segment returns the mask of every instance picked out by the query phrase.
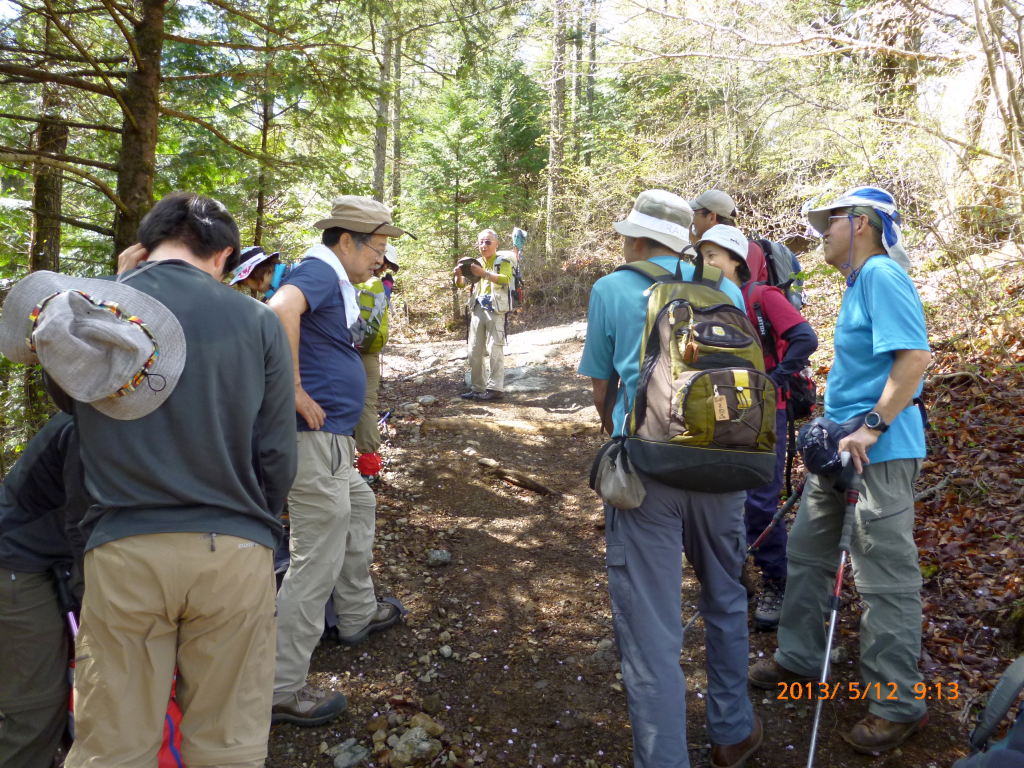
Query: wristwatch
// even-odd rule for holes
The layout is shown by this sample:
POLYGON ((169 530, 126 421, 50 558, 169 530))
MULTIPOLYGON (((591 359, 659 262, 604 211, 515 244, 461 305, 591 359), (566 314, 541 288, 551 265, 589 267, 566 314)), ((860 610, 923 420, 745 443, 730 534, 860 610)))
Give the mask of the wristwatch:
POLYGON ((874 411, 870 411, 865 417, 864 424, 867 428, 884 434, 889 428, 890 425, 886 423, 878 412, 874 411))

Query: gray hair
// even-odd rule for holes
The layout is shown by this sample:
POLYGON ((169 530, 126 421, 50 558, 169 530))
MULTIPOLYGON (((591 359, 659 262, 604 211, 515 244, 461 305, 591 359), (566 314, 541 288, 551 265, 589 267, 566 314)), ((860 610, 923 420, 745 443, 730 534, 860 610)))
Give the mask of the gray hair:
POLYGON ((478 238, 483 235, 489 235, 494 239, 496 244, 500 243, 500 239, 497 233, 492 229, 484 229, 478 234, 478 238))

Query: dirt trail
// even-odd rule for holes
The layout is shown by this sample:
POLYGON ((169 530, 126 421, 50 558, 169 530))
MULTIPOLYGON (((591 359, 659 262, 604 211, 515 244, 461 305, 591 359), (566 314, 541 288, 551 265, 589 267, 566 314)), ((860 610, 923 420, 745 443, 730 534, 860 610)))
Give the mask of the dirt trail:
MULTIPOLYGON (((465 349, 461 342, 392 345, 385 351, 381 409, 394 408, 390 443, 381 450, 387 464, 378 493, 378 527, 373 572, 380 596, 397 595, 411 612, 406 623, 351 650, 324 641, 314 655, 312 670, 318 683, 341 688, 349 698, 349 711, 332 727, 308 729, 280 726, 272 730, 269 768, 330 766, 320 750, 354 736, 372 747, 365 725, 375 714, 388 711, 390 697, 403 696, 430 706, 464 756, 457 765, 620 767, 631 766, 629 721, 612 640, 612 622, 606 583, 600 503, 587 484, 591 460, 602 440, 595 434, 561 437, 480 431, 421 433, 423 418, 452 417, 597 425, 588 381, 576 374, 586 324, 578 323, 511 336, 507 348, 508 392, 503 403, 468 403, 457 396, 464 391, 465 349), (495 459, 504 467, 530 474, 559 495, 545 496, 509 484, 478 463, 481 458, 495 459), (428 549, 450 550, 451 564, 433 569, 426 564, 428 549), (451 659, 438 653, 444 644, 452 649, 451 659)), ((864 715, 864 705, 839 696, 826 704, 817 766, 825 768, 860 765, 942 768, 962 754, 968 728, 956 721, 964 702, 935 703, 928 733, 889 755, 873 759, 855 755, 838 737, 864 715)), ((776 692, 751 691, 755 709, 767 726, 764 746, 748 765, 787 768, 804 766, 813 708, 807 700, 779 701, 776 692)), ((687 728, 693 767, 709 765, 704 716, 705 677, 702 622, 697 620, 681 658, 689 687, 687 728)), ((832 682, 857 681, 856 599, 852 590, 845 602, 839 639, 847 658, 836 666, 832 682)), ((775 633, 751 633, 752 659, 775 650, 775 633)), ((688 568, 684 574, 684 616, 690 616, 699 592, 688 568)))

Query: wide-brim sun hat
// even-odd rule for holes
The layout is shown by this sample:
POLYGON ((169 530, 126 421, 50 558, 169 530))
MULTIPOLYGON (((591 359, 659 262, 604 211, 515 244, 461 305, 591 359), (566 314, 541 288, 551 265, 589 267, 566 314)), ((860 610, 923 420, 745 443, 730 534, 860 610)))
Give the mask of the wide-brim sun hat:
POLYGON ((716 224, 707 230, 696 244, 698 248, 703 244, 709 242, 717 244, 746 262, 749 250, 748 240, 738 228, 728 225, 716 224))
POLYGON ((693 211, 687 202, 679 196, 664 190, 647 190, 640 194, 626 219, 612 224, 615 231, 623 236, 637 238, 647 238, 658 242, 678 253, 682 251, 689 243, 689 230, 693 217, 693 211))
POLYGON ((399 237, 407 234, 415 239, 415 235, 394 225, 391 220, 391 210, 382 203, 366 196, 346 195, 333 200, 331 215, 316 222, 313 226, 319 229, 338 227, 354 232, 366 234, 381 234, 390 237, 399 237))
POLYGON ((458 265, 461 269, 461 273, 465 282, 466 280, 469 285, 474 285, 480 281, 481 277, 472 273, 470 267, 474 264, 481 265, 479 259, 472 257, 464 257, 459 260, 458 265))
POLYGON ((385 264, 389 265, 394 273, 397 273, 400 269, 397 259, 397 249, 389 241, 385 248, 384 258, 385 264))
POLYGON ((266 253, 262 247, 258 246, 252 246, 242 249, 241 254, 242 261, 234 271, 231 279, 228 285, 234 285, 246 279, 258 265, 269 259, 275 258, 280 256, 280 252, 266 253))
POLYGON ((829 229, 832 211, 845 208, 854 209, 861 208, 872 209, 881 225, 883 246, 888 256, 902 267, 909 272, 912 266, 903 241, 900 215, 893 196, 886 191, 875 187, 858 187, 846 191, 827 205, 807 210, 805 214, 812 228, 823 236, 829 229))
POLYGON ((172 312, 154 297, 114 280, 75 277, 41 270, 22 279, 10 290, 0 314, 0 352, 17 364, 40 364, 51 379, 76 401, 87 404, 111 418, 125 421, 140 418, 157 409, 173 393, 186 363, 186 340, 180 324, 172 312))

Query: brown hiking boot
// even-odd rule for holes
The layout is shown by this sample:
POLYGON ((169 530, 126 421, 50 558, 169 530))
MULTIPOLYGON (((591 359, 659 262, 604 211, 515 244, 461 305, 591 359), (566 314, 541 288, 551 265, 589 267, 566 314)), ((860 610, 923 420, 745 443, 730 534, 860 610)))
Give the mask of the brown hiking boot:
POLYGON ((284 701, 272 706, 272 724, 283 723, 290 723, 303 727, 310 727, 322 725, 335 719, 347 708, 346 697, 341 692, 323 690, 307 685, 284 701))
POLYGON ((376 611, 371 618, 368 624, 359 631, 352 635, 344 636, 338 633, 338 643, 349 646, 357 645, 366 640, 371 633, 384 630, 398 622, 404 613, 400 603, 389 597, 386 601, 378 601, 376 611))
POLYGON ((842 734, 843 738, 850 744, 856 752, 863 754, 873 754, 892 749, 903 743, 911 736, 924 728, 929 719, 927 714, 917 720, 909 722, 895 722, 885 719, 873 714, 869 714, 856 724, 850 734, 842 734))
POLYGON ((753 686, 764 689, 774 689, 781 683, 803 683, 815 681, 819 678, 799 674, 786 669, 779 664, 772 655, 761 660, 748 671, 748 680, 753 686))
POLYGON ((763 728, 760 719, 755 714, 753 728, 751 734, 743 741, 737 744, 726 746, 713 744, 711 752, 711 767, 716 768, 744 768, 749 757, 760 748, 763 740, 763 728))

